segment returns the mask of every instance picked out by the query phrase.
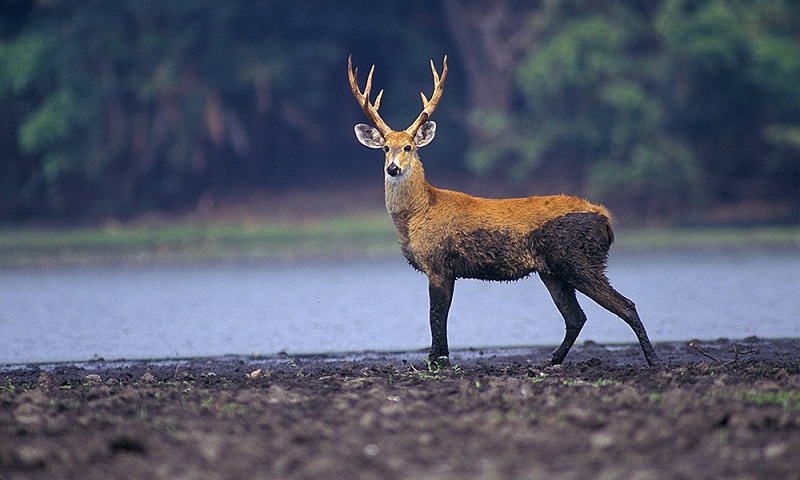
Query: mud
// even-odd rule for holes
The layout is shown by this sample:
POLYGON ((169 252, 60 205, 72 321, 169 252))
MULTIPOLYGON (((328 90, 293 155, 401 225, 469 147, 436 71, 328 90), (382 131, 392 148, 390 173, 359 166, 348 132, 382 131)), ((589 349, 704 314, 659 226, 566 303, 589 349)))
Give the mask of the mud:
POLYGON ((453 368, 431 373, 425 368, 423 352, 296 357, 237 357, 160 361, 96 361, 80 364, 0 366, 0 479, 93 479, 142 478, 311 479, 328 478, 381 479, 546 478, 550 479, 773 478, 800 479, 800 340, 749 340, 656 344, 656 351, 667 366, 648 369, 637 346, 575 345, 562 366, 547 365, 552 348, 457 351, 452 354, 453 368))

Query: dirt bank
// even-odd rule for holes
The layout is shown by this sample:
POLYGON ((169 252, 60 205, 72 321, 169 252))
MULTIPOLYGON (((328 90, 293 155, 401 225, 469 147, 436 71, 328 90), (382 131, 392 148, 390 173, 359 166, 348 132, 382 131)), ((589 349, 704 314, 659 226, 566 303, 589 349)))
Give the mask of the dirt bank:
POLYGON ((455 368, 433 373, 423 369, 423 352, 305 357, 224 358, 145 362, 110 362, 0 367, 0 479, 224 478, 233 479, 405 478, 426 479, 501 478, 637 478, 800 478, 800 339, 682 342, 655 346, 667 367, 647 369, 637 347, 588 344, 573 347, 564 366, 552 367, 545 364, 551 349, 537 348, 454 352, 455 368))

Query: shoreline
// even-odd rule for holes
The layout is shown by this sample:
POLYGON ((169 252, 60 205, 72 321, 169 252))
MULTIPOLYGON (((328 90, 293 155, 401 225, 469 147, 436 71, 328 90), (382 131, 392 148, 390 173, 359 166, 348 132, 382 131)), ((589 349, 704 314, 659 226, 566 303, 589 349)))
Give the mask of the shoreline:
MULTIPOLYGON (((218 374, 239 373, 246 367, 265 368, 274 371, 288 371, 299 368, 316 371, 348 365, 353 368, 366 367, 374 365, 391 365, 399 369, 426 369, 427 349, 407 351, 373 351, 293 354, 281 353, 269 355, 229 355, 202 357, 139 359, 112 359, 96 358, 83 361, 28 362, 0 364, 0 375, 8 378, 16 372, 74 372, 64 378, 73 377, 79 372, 106 372, 119 370, 168 372, 190 368, 194 369, 219 370, 218 374)), ((702 363, 721 365, 738 362, 771 362, 785 367, 800 366, 800 338, 768 338, 749 337, 737 340, 726 339, 653 342, 654 347, 666 368, 702 363)), ((548 362, 556 345, 473 348, 451 350, 451 363, 458 368, 471 368, 484 365, 542 364, 548 362)), ((573 346, 563 364, 572 364, 589 361, 615 368, 626 366, 648 368, 637 343, 601 344, 590 340, 573 346)))
MULTIPOLYGON (((294 224, 283 222, 216 224, 187 224, 56 229, 6 228, 0 230, 0 268, 19 268, 67 266, 180 264, 219 262, 311 261, 325 259, 387 258, 400 257, 396 231, 387 216, 367 215, 317 220, 309 223, 294 224)), ((800 251, 800 227, 793 225, 776 226, 622 229, 616 232, 613 251, 654 252, 696 250, 788 249, 800 251)))

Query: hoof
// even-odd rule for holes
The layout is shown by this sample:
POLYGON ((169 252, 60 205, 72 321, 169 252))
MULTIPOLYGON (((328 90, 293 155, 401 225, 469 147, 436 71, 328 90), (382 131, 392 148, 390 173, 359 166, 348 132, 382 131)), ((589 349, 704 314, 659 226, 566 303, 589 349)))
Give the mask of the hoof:
POLYGON ((450 361, 448 356, 441 356, 434 358, 426 357, 426 361, 429 372, 435 372, 441 369, 446 368, 451 366, 450 361))
POLYGON ((649 367, 658 368, 663 367, 665 366, 663 362, 658 358, 654 358, 648 358, 646 359, 649 366, 649 367))

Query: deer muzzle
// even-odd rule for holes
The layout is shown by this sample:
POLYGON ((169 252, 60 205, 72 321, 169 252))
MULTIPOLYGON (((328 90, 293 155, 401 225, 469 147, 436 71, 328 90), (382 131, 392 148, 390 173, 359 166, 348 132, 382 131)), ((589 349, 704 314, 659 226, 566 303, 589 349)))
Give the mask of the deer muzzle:
POLYGON ((401 174, 402 172, 402 168, 392 161, 386 168, 386 173, 390 176, 394 177, 401 174))

